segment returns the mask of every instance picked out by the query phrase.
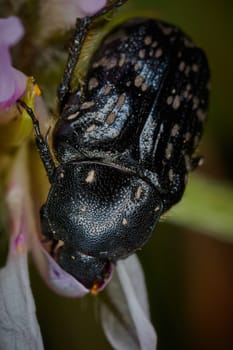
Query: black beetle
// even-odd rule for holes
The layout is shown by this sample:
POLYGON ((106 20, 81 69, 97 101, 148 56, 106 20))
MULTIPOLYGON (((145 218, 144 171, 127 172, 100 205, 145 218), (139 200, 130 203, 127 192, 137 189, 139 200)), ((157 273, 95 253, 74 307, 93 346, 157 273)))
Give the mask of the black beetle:
MULTIPOLYGON (((41 135, 38 122, 29 108, 21 103, 29 112, 33 121, 38 148, 48 174, 51 184, 47 200, 41 210, 41 221, 43 233, 47 239, 60 243, 56 259, 60 266, 88 288, 102 285, 110 273, 111 265, 128 256, 144 245, 151 235, 161 215, 182 198, 188 172, 198 165, 200 157, 193 156, 201 136, 207 107, 209 72, 207 60, 202 50, 194 46, 189 37, 176 27, 161 21, 145 18, 139 18, 126 21, 115 27, 103 40, 92 59, 81 90, 70 91, 70 82, 85 37, 93 18, 85 18, 79 20, 63 80, 59 90, 60 114, 53 133, 53 150, 60 165, 56 168, 47 144, 41 135)), ((118 1, 105 9, 95 16, 105 13, 113 6, 120 6, 122 2, 118 1)))

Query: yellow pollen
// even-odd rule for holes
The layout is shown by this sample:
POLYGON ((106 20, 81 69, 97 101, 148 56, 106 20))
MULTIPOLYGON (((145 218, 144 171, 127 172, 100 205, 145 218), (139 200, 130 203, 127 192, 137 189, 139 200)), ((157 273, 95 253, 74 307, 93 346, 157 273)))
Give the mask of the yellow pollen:
POLYGON ((100 284, 96 283, 92 286, 91 290, 91 294, 93 295, 97 295, 99 291, 99 285, 100 284))
POLYGON ((34 84, 34 93, 38 96, 42 95, 41 94, 41 91, 38 84, 34 84))

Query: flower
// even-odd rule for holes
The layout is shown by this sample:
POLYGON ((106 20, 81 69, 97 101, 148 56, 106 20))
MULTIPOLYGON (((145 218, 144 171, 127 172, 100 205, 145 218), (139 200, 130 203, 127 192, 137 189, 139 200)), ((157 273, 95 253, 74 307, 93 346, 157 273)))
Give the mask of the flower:
MULTIPOLYGON (((34 260, 41 274, 48 286, 56 292, 67 297, 82 297, 90 291, 74 278, 60 267, 41 243, 40 230, 38 223, 38 216, 41 199, 44 190, 48 190, 48 182, 41 164, 39 165, 35 156, 30 156, 32 151, 28 146, 28 140, 30 136, 22 126, 27 120, 31 121, 25 111, 21 112, 16 107, 16 101, 24 95, 24 100, 35 112, 42 131, 48 131, 49 114, 43 99, 36 96, 36 92, 30 79, 22 72, 13 68, 9 48, 19 42, 25 32, 18 17, 13 16, 4 19, 0 19, 0 130, 7 130, 6 141, 11 149, 12 141, 9 131, 14 128, 14 139, 13 146, 17 148, 9 164, 0 170, 5 176, 4 186, 5 200, 8 211, 9 251, 5 266, 0 269, 0 349, 9 350, 16 348, 43 350, 43 343, 39 326, 36 318, 35 305, 30 285, 27 260, 29 251, 33 256, 34 260), (18 121, 17 128, 13 126, 12 115, 12 108, 17 111, 18 121), (37 181, 36 176, 38 177, 40 191, 31 191, 31 185, 37 181), (29 168, 28 159, 32 159, 34 174, 29 168), (3 129, 1 122, 9 122, 9 129, 3 129)), ((142 270, 135 255, 118 264, 112 280, 106 288, 105 292, 100 293, 101 307, 101 315, 104 329, 111 344, 117 349, 121 349, 122 344, 136 344, 135 349, 151 350, 155 348, 156 336, 149 319, 148 303, 142 270), (120 314, 128 320, 126 324, 122 324, 112 311, 105 299, 101 297, 101 293, 106 293, 115 304, 120 314), (122 305, 128 305, 127 309, 122 309, 122 305)), ((50 21, 58 24, 56 13, 47 9, 53 7, 62 12, 67 23, 74 23, 75 17, 79 17, 94 14, 106 4, 106 0, 92 1, 71 1, 68 7, 66 1, 55 2, 51 0, 41 5, 41 12, 48 11, 50 18, 52 12, 54 19, 50 21)), ((39 43, 39 36, 43 37, 43 31, 48 33, 45 20, 43 30, 37 34, 39 43)), ((0 154, 0 158, 4 159, 6 152, 4 147, 0 154)), ((16 61, 24 58, 19 55, 16 61)), ((30 32, 24 34, 30 37, 30 32)))
POLYGON ((10 47, 15 44, 19 42, 23 35, 24 31, 20 20, 16 17, 13 16, 5 19, 0 19, 0 77, 1 81, 0 86, 0 110, 6 109, 6 108, 11 106, 18 98, 22 96, 26 88, 26 77, 23 73, 16 69, 12 67, 11 62, 11 57, 9 51, 10 47))

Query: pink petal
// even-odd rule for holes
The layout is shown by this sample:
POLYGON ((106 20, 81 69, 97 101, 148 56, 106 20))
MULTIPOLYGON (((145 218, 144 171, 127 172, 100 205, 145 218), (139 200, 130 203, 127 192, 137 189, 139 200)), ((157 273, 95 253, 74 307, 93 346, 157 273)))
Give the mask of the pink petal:
POLYGON ((101 310, 101 318, 104 331, 109 341, 114 349, 154 350, 156 347, 157 337, 149 317, 149 310, 143 273, 137 257, 134 255, 125 260, 119 261, 116 268, 118 276, 114 276, 106 291, 111 300, 111 304, 113 308, 106 303, 102 301, 101 310), (116 312, 113 311, 115 307, 116 312))
POLYGON ((9 47, 15 44, 20 40, 24 33, 22 25, 18 18, 13 16, 5 19, 0 19, 0 78, 0 110, 6 109, 16 102, 17 99, 22 96, 26 88, 26 76, 22 73, 12 67, 10 54, 9 51, 9 47))
POLYGON ((11 62, 11 58, 7 46, 3 45, 0 45, 0 74, 1 78, 0 83, 0 106, 14 94, 14 80, 12 74, 11 62))
POLYGON ((27 76, 26 76, 20 71, 12 67, 12 70, 14 75, 15 89, 14 94, 12 97, 11 103, 16 101, 22 96, 26 89, 27 81, 27 76))
POLYGON ((11 61, 8 49, 4 46, 0 45, 0 74, 1 78, 0 83, 0 109, 4 109, 12 105, 24 92, 26 88, 27 79, 25 75, 11 66, 11 61))
POLYGON ((0 45, 11 46, 16 44, 23 37, 24 33, 24 29, 21 22, 20 22, 19 18, 18 18, 14 16, 10 16, 12 17, 4 18, 0 18, 0 45))

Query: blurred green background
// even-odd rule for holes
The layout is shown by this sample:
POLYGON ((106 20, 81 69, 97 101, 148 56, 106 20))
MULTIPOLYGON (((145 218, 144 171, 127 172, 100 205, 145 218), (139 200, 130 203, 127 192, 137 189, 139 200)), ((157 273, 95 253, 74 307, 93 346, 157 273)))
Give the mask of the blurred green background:
MULTIPOLYGON (((145 271, 151 308, 152 319, 157 331, 159 341, 158 350, 182 349, 229 350, 233 349, 233 245, 221 238, 221 232, 214 237, 203 232, 194 231, 190 226, 183 227, 170 223, 169 218, 159 224, 152 238, 139 255, 145 271)), ((233 93, 233 2, 229 0, 218 1, 214 0, 131 0, 127 5, 128 10, 138 10, 156 14, 158 18, 177 24, 193 38, 196 43, 206 51, 211 68, 212 84, 209 119, 200 151, 205 155, 205 165, 195 173, 216 179, 223 185, 232 186, 233 170, 233 93)), ((72 300, 59 297, 48 290, 32 267, 32 278, 33 290, 36 300, 38 316, 44 338, 46 349, 56 350, 71 349, 111 349, 103 335, 97 313, 98 298, 87 297, 82 300, 72 300)), ((192 177, 188 185, 192 187, 192 177)))

